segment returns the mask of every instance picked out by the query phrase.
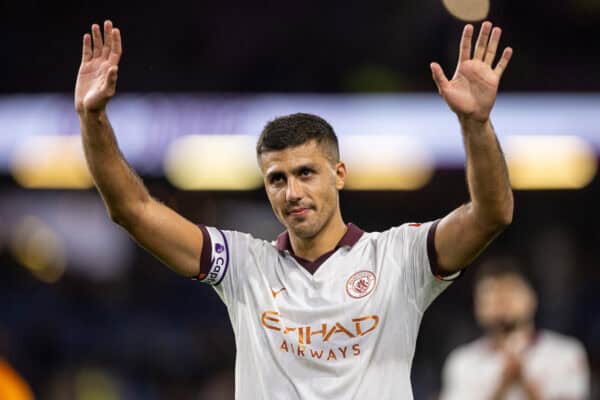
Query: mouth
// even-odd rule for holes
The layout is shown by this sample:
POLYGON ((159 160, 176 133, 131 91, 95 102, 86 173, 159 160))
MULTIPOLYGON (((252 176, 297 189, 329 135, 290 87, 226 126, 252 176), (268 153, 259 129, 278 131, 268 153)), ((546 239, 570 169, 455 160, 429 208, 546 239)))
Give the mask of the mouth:
POLYGON ((289 216, 297 218, 305 217, 309 212, 311 208, 303 207, 293 207, 295 208, 287 209, 285 213, 289 216))

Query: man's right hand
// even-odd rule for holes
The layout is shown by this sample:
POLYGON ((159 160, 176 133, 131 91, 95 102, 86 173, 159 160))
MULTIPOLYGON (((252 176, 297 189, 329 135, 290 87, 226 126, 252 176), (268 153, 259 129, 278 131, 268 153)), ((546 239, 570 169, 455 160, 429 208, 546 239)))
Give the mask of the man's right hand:
POLYGON ((116 92, 118 65, 122 52, 121 37, 119 29, 113 27, 112 22, 107 20, 104 24, 104 40, 98 24, 92 25, 92 34, 86 33, 83 37, 82 61, 79 69, 75 91, 75 109, 80 114, 103 111, 106 105, 116 92))

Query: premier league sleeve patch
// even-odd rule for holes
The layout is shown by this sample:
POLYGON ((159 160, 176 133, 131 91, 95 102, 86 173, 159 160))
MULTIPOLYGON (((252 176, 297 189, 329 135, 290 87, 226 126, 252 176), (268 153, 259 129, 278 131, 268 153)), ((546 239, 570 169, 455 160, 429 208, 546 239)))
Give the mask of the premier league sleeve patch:
POLYGON ((204 277, 199 281, 211 285, 219 285, 226 274, 229 264, 230 259, 229 248, 225 235, 218 229, 211 227, 206 227, 206 231, 210 237, 211 249, 210 268, 204 277))

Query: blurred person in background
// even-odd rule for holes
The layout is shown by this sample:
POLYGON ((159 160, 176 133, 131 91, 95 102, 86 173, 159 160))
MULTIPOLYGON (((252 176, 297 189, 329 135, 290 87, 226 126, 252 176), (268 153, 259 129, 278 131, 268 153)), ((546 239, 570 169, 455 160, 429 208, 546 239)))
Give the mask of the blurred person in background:
POLYGON ((265 189, 275 215, 286 229, 274 243, 254 238, 247 234, 196 225, 153 198, 122 156, 106 113, 106 104, 115 95, 118 66, 122 51, 120 31, 106 20, 103 37, 99 25, 92 25, 92 34, 84 34, 82 58, 75 91, 75 107, 79 115, 85 153, 88 165, 112 219, 126 229, 139 243, 177 273, 213 286, 228 308, 236 340, 236 397, 241 399, 286 398, 320 398, 411 399, 410 370, 421 318, 428 306, 473 259, 512 221, 513 199, 505 161, 489 118, 501 78, 513 52, 507 47, 493 67, 502 30, 488 22, 482 24, 476 44, 472 47, 474 29, 471 24, 464 27, 456 72, 450 81, 436 62, 431 64, 431 73, 441 95, 459 119, 466 153, 470 201, 436 222, 404 224, 381 233, 367 233, 342 220, 339 198, 346 176, 346 167, 339 157, 338 141, 332 127, 317 115, 295 114, 269 121, 260 137, 256 149, 265 189))
POLYGON ((5 357, 8 352, 9 344, 9 337, 5 333, 0 325, 0 400, 33 400, 34 398, 33 392, 26 381, 14 368, 5 357))
POLYGON ((498 258, 489 260, 478 268, 474 286, 474 303, 476 319, 485 333, 483 337, 456 349, 448 356, 443 372, 442 400, 585 400, 589 398, 590 387, 587 357, 584 348, 578 340, 550 331, 536 329, 534 318, 538 303, 537 295, 515 260, 508 258, 498 258))
POLYGON ((14 370, 7 360, 0 357, 0 399, 5 400, 33 400, 34 397, 31 389, 25 380, 20 376, 18 372, 14 370))

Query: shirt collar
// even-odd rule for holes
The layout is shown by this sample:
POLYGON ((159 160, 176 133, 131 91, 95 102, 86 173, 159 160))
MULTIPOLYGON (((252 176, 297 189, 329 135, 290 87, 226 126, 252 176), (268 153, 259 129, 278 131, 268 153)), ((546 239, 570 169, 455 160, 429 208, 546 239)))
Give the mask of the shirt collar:
MULTIPOLYGON (((361 237, 363 235, 364 231, 357 226, 351 223, 348 223, 346 232, 337 244, 335 248, 336 249, 344 246, 348 246, 352 247, 361 237)), ((289 238, 289 233, 285 231, 278 235, 276 242, 276 246, 278 250, 282 252, 286 250, 293 254, 293 252, 289 238)))

